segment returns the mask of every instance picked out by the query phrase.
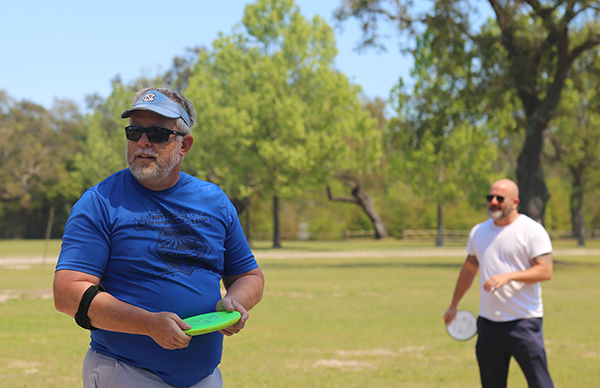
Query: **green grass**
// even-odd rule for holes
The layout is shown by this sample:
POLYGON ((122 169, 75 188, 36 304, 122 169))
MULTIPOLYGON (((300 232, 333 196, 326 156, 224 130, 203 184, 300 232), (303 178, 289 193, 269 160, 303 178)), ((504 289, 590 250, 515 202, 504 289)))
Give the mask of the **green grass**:
POLYGON ((49 257, 57 257, 60 251, 61 243, 63 241, 55 239, 46 241, 44 240, 33 240, 12 239, 8 240, 0 240, 0 257, 41 257, 45 254, 49 257))
POLYGON ((50 296, 54 267, 48 264, 44 265, 9 267, 0 267, 0 296, 8 290, 13 290, 17 295, 17 299, 10 299, 0 304, 0 383, 0 387, 81 387, 80 373, 83 354, 89 342, 88 335, 85 331, 74 326, 71 318, 55 311, 50 296))
MULTIPOLYGON (((457 343, 447 336, 441 318, 449 302, 462 258, 427 258, 295 260, 261 260, 260 264, 266 276, 265 298, 252 312, 247 328, 240 334, 226 339, 222 369, 227 387, 298 387, 478 387, 478 372, 474 354, 475 340, 457 343)), ((54 310, 52 300, 30 296, 50 291, 54 267, 47 265, 0 267, 0 292, 19 289, 19 297, 0 304, 0 387, 80 387, 81 363, 89 342, 88 333, 76 325, 71 318, 54 310)), ((597 304, 600 297, 600 257, 561 257, 555 268, 554 278, 543 286, 546 311, 545 332, 550 369, 557 387, 593 387, 600 381, 600 331, 597 326, 600 316, 597 304)), ((525 382, 518 365, 512 364, 508 387, 525 387, 525 382)), ((472 288, 459 307, 477 311, 478 297, 472 288)))
MULTIPOLYGON (((368 238, 345 241, 283 241, 281 251, 292 250, 321 251, 390 250, 424 248, 435 248, 435 241, 425 241, 411 240, 407 241, 390 238, 378 241, 368 238)), ((56 258, 60 252, 61 240, 54 239, 47 242, 43 240, 17 240, 0 240, 0 257, 41 257, 45 255, 49 258, 56 258)), ((553 240, 554 249, 568 249, 577 248, 577 241, 570 239, 553 240)), ((252 241, 252 249, 256 251, 265 251, 272 250, 272 241, 252 241)), ((466 241, 446 241, 444 248, 464 249, 466 245, 466 241)), ((593 249, 600 249, 600 239, 586 241, 586 248, 593 249)))
MULTIPOLYGON (((406 249, 423 248, 436 248, 434 239, 430 241, 418 240, 399 240, 392 238, 388 238, 380 241, 369 239, 358 239, 347 241, 282 241, 282 250, 330 251, 376 250, 406 249)), ((577 241, 573 239, 561 239, 552 241, 555 249, 570 249, 577 248, 577 241)), ((272 250, 272 241, 253 241, 252 246, 253 250, 272 250)), ((466 244, 466 239, 461 241, 445 241, 444 248, 465 248, 466 244)), ((592 249, 600 249, 600 239, 587 240, 585 248, 592 249)))

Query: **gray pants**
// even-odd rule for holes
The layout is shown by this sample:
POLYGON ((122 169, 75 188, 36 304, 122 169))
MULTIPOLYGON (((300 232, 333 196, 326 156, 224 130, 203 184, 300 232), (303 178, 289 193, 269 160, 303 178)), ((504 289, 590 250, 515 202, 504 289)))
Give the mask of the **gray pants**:
MULTIPOLYGON (((89 349, 85 357, 83 367, 83 384, 84 388, 148 388, 174 388, 158 376, 148 370, 136 367, 89 349)), ((223 388, 223 383, 222 376, 218 366, 211 375, 189 388, 223 388)))

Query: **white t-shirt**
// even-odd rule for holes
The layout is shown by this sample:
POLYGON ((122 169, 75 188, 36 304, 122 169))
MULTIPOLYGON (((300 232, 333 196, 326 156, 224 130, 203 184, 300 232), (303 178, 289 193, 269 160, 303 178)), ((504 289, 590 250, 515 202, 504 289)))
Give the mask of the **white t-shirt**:
POLYGON ((532 266, 531 260, 541 255, 553 252, 549 235, 541 224, 526 216, 521 214, 515 221, 506 226, 496 226, 491 218, 473 227, 470 233, 467 248, 468 254, 476 257, 479 263, 480 279, 480 308, 479 315, 487 319, 498 322, 502 322, 543 316, 542 290, 539 282, 531 284, 512 281, 494 292, 485 292, 482 285, 491 277, 498 274, 526 270, 532 266))

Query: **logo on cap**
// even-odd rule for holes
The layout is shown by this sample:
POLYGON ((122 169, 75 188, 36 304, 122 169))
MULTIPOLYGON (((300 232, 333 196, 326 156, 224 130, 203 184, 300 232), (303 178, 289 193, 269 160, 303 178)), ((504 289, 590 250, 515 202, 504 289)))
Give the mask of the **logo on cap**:
POLYGON ((156 94, 151 93, 147 93, 149 94, 144 95, 142 99, 143 101, 147 102, 151 102, 155 100, 156 94))

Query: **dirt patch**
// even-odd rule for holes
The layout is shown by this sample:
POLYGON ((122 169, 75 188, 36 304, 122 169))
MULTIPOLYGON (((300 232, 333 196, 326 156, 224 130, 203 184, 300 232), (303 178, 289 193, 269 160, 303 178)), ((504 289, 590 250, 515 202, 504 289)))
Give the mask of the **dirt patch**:
POLYGON ((342 356, 377 356, 390 357, 397 356, 399 352, 395 352, 387 349, 373 349, 369 350, 338 350, 336 353, 342 356))
POLYGON ((324 367, 335 368, 345 370, 359 371, 365 369, 374 369, 375 367, 372 363, 363 361, 349 360, 345 360, 329 359, 327 360, 319 360, 314 363, 314 367, 324 367))
POLYGON ((379 367, 380 360, 395 357, 403 357, 408 354, 412 358, 424 358, 425 347, 408 346, 397 349, 388 349, 378 348, 359 350, 336 350, 335 352, 339 357, 327 359, 320 359, 313 363, 312 367, 318 367, 335 368, 347 371, 360 371, 366 369, 375 369, 379 367))
POLYGON ((336 353, 341 356, 350 357, 397 357, 404 356, 408 354, 413 358, 423 358, 426 348, 421 346, 406 346, 395 350, 378 348, 362 350, 337 350, 336 353))

